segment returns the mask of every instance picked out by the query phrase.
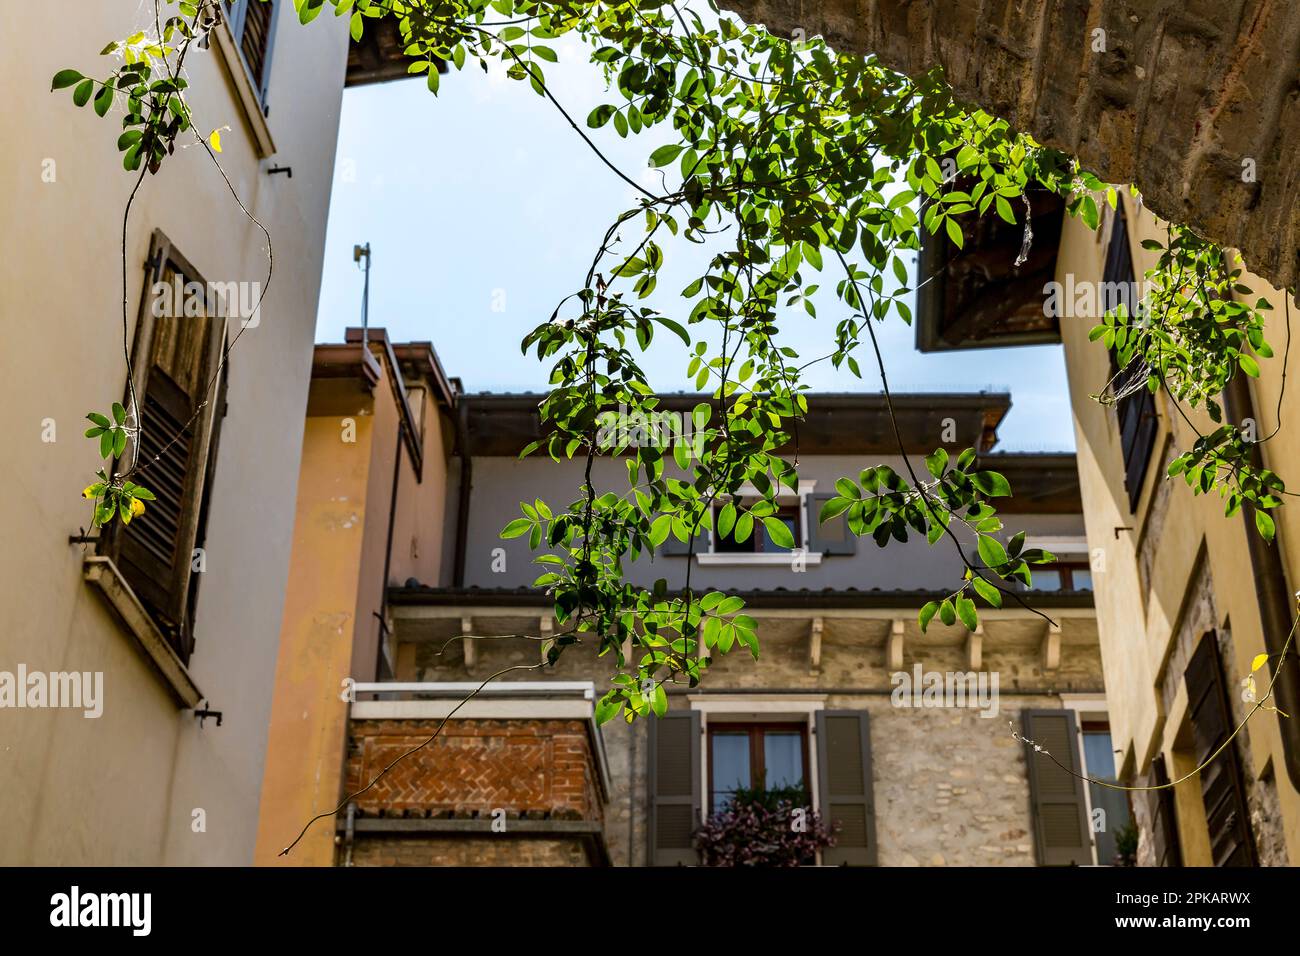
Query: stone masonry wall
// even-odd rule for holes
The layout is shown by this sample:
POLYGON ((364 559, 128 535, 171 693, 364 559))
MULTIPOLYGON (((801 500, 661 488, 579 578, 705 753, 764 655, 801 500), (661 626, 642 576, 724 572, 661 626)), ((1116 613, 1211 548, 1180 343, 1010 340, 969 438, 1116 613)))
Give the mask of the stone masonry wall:
MULTIPOLYGON (((973 710, 900 708, 892 705, 890 672, 885 665, 884 637, 890 622, 826 622, 818 671, 810 670, 808 638, 797 623, 760 620, 761 655, 756 662, 744 651, 733 652, 708 670, 701 699, 736 699, 729 691, 824 694, 825 708, 869 710, 880 865, 1034 865, 1034 854, 1025 754, 1011 736, 1010 720, 1019 729, 1021 710, 1061 707, 1061 692, 1097 693, 1103 688, 1094 620, 1077 618, 1064 620, 1061 667, 1044 671, 1036 637, 1044 626, 1033 619, 986 623, 983 668, 999 673, 1001 695, 997 715, 985 718, 973 710)), ((613 865, 645 865, 647 744, 644 720, 629 726, 617 718, 601 728, 613 786, 605 811, 605 837, 613 865)), ((452 646, 441 657, 431 652, 444 642, 424 644, 432 651, 412 655, 416 668, 398 680, 476 680, 505 666, 535 661, 535 643, 480 641, 477 662, 468 670, 452 646)), ((936 626, 922 639, 911 620, 902 668, 909 673, 918 661, 926 671, 969 671, 961 630, 936 626)), ((525 680, 594 680, 599 688, 609 676, 610 665, 581 646, 567 650, 556 667, 533 672, 525 680)), ((671 708, 689 707, 689 700, 673 692, 671 708)))
POLYGON ((1294 286, 1300 269, 1300 11, 1293 0, 723 0, 722 6, 779 34, 823 35, 836 50, 874 53, 889 67, 914 76, 940 65, 958 97, 1001 117, 1043 143, 1075 155, 1107 182, 1137 184, 1151 210, 1167 220, 1184 223, 1219 243, 1241 249, 1250 268, 1279 287, 1294 286))

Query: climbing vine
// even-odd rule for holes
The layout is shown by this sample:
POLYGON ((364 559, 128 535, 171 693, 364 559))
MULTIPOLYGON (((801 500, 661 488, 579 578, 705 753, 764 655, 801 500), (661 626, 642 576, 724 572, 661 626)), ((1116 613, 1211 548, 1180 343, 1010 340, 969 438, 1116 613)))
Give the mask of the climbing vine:
MULTIPOLYGON (((710 530, 742 542, 758 532, 791 549, 794 537, 777 517, 778 496, 798 489, 798 431, 808 407, 803 372, 820 361, 860 378, 864 353, 878 372, 892 418, 892 397, 875 328, 884 321, 912 322, 910 298, 932 276, 911 276, 907 262, 927 232, 963 245, 963 220, 986 215, 1024 226, 1026 247, 1033 239, 1027 194, 1044 189, 1063 196, 1069 213, 1095 229, 1118 193, 1064 155, 955 100, 937 72, 909 79, 866 56, 837 53, 820 40, 793 44, 703 5, 639 0, 294 0, 304 25, 329 10, 359 39, 383 17, 395 21, 411 68, 437 94, 442 64, 460 69, 497 62, 564 115, 577 135, 637 196, 597 242, 583 281, 521 344, 549 367, 549 392, 539 406, 546 436, 524 452, 585 461, 583 484, 573 502, 526 501, 502 534, 527 539, 544 571, 535 583, 551 596, 560 628, 545 649, 552 665, 569 646, 588 640, 612 660, 615 674, 597 709, 599 720, 666 712, 666 683, 698 684, 711 659, 739 645, 758 657, 756 625, 739 596, 692 588, 688 561, 684 588, 631 585, 624 564, 648 557, 671 536, 689 545, 710 530), (662 333, 679 337, 691 351, 684 374, 709 398, 692 410, 693 440, 633 441, 602 428, 611 416, 650 417, 659 402, 637 359, 662 333), (584 118, 572 116, 547 85, 545 68, 558 60, 554 40, 577 36, 606 82, 607 100, 584 118), (648 304, 675 242, 723 244, 686 286, 673 316, 648 304), (819 281, 834 283, 833 347, 824 355, 804 356, 780 340, 782 325, 817 315, 819 281), (596 142, 611 131, 622 138, 652 130, 670 140, 648 154, 660 184, 650 189, 608 160, 596 142), (598 487, 592 467, 603 456, 626 464, 625 487, 598 487)), ((1255 375, 1271 351, 1263 336, 1265 300, 1254 303, 1218 247, 1173 226, 1142 302, 1109 310, 1092 336, 1113 352, 1122 373, 1097 397, 1114 402, 1134 388, 1164 389, 1175 402, 1204 407, 1220 426, 1173 463, 1196 491, 1224 494, 1229 513, 1249 501, 1261 535, 1274 534, 1267 511, 1282 504, 1282 479, 1255 467, 1239 424, 1224 422, 1215 397, 1236 374, 1255 375)), ((919 619, 978 626, 978 606, 1022 602, 1032 565, 1053 559, 1004 528, 995 503, 1013 492, 1004 476, 982 468, 974 448, 952 455, 940 446, 914 466, 895 420, 894 433, 903 471, 876 464, 838 481, 818 520, 840 522, 882 548, 916 535, 959 554, 964 570, 946 598, 925 605, 919 619)), ((123 166, 144 179, 187 137, 219 152, 220 138, 199 134, 185 96, 184 56, 216 27, 219 3, 155 0, 178 14, 103 50, 113 65, 105 80, 63 69, 52 84, 105 117, 121 101, 123 166)), ((108 467, 85 492, 96 500, 96 523, 136 517, 148 492, 130 481, 136 466, 111 470, 144 426, 131 393, 129 406, 91 420, 108 467)))

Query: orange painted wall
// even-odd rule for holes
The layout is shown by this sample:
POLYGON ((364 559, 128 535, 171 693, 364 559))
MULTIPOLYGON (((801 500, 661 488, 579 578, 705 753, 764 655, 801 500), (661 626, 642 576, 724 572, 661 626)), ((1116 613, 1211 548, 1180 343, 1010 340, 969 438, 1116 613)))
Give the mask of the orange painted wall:
MULTIPOLYGON (((398 448, 399 409, 386 370, 370 393, 358 378, 314 378, 307 410, 288 588, 281 635, 255 857, 256 865, 329 866, 334 862, 334 820, 318 820, 288 858, 278 854, 314 815, 332 811, 342 799, 348 712, 343 681, 371 682, 377 679, 390 514, 394 515, 388 583, 400 583, 413 575, 425 583, 439 583, 446 512, 447 461, 452 421, 425 389, 412 390, 413 413, 422 423, 423 475, 418 481, 408 447, 398 448), (395 460, 399 467, 397 508, 392 499, 395 460), (346 427, 351 427, 356 441, 344 441, 346 427)), ((381 366, 387 362, 383 348, 372 351, 381 366)))

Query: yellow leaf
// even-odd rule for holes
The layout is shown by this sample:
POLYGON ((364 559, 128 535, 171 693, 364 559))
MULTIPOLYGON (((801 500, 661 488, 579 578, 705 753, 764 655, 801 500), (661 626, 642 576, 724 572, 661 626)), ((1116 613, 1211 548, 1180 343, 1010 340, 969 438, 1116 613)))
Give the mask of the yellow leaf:
POLYGON ((222 152, 222 149, 220 135, 220 129, 214 129, 209 136, 208 141, 213 150, 218 153, 222 152))
POLYGON ((83 498, 89 499, 97 497, 94 492, 95 485, 91 485, 86 487, 83 491, 83 498))
POLYGON ((143 501, 137 498, 133 498, 130 503, 129 511, 132 516, 137 516, 141 514, 145 511, 145 506, 143 501))
POLYGON ((1251 669, 1252 673, 1259 670, 1268 661, 1268 654, 1258 654, 1253 660, 1251 669))

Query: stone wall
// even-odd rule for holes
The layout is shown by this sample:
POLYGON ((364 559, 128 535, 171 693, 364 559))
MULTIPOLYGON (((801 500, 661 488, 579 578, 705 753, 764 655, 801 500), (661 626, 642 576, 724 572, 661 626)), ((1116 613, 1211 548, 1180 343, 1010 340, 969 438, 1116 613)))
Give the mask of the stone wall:
MULTIPOLYGON (((761 654, 756 662, 744 651, 733 652, 710 668, 699 694, 672 694, 672 709, 737 699, 736 691, 819 701, 827 708, 870 711, 877 837, 880 865, 1033 865, 1035 861, 1024 750, 1011 736, 1010 721, 1019 729, 1022 710, 1061 707, 1061 693, 1101 693, 1102 679, 1095 623, 1092 618, 1064 618, 1060 667, 1044 671, 1039 640, 1046 625, 1028 617, 985 622, 983 668, 1000 676, 999 710, 987 718, 970 708, 925 709, 894 707, 885 644, 890 621, 826 619, 817 669, 810 666, 807 620, 760 619, 761 654)), ((645 720, 629 725, 617 718, 601 728, 612 782, 605 808, 605 840, 613 865, 645 865, 647 853, 647 745, 645 720)), ((397 674, 398 680, 457 681, 479 679, 505 666, 536 661, 536 643, 504 640, 479 641, 475 665, 467 669, 456 642, 439 656, 444 639, 420 644, 416 653, 403 657, 414 662, 411 671, 397 674)), ((964 630, 934 624, 923 638, 912 619, 907 625, 902 669, 910 673, 917 662, 927 671, 969 672, 964 630)), ((523 679, 590 680, 603 687, 611 665, 584 647, 568 648, 556 667, 533 672, 523 679)), ((484 617, 475 619, 477 629, 488 631, 484 617)))
POLYGON ((1108 182, 1137 184, 1151 210, 1166 220, 1184 223, 1221 244, 1241 248, 1251 269, 1281 288, 1295 285, 1300 263, 1300 149, 1300 13, 1293 0, 774 0, 723 0, 722 6, 781 35, 824 36, 835 49, 875 54, 889 67, 914 76, 939 65, 958 96, 1004 118, 1039 141, 1068 152, 1108 182))

